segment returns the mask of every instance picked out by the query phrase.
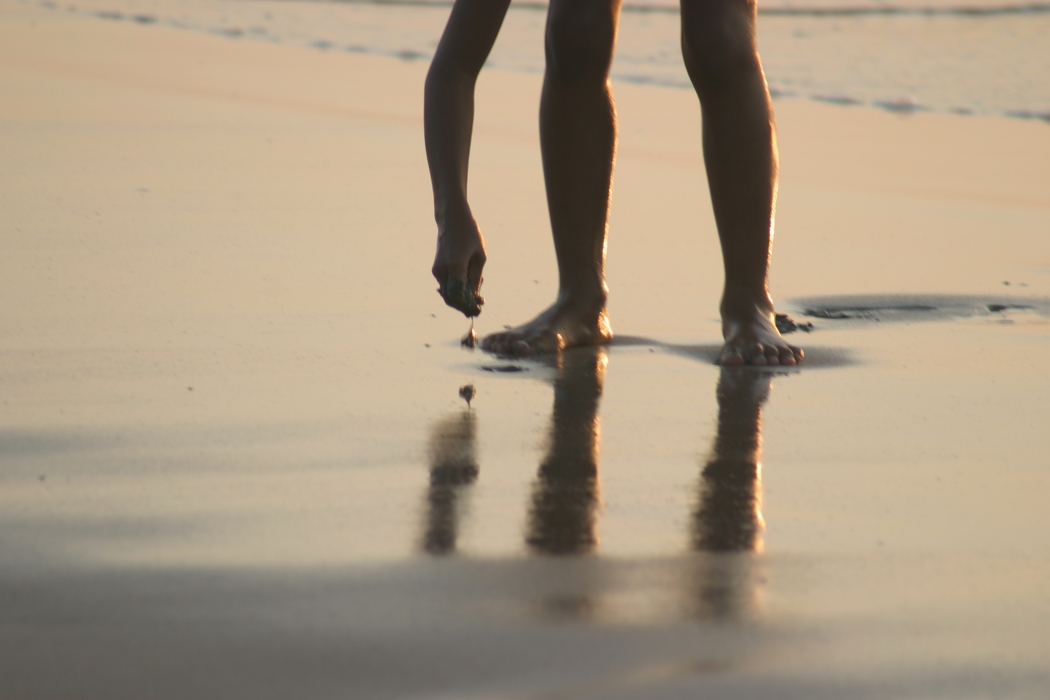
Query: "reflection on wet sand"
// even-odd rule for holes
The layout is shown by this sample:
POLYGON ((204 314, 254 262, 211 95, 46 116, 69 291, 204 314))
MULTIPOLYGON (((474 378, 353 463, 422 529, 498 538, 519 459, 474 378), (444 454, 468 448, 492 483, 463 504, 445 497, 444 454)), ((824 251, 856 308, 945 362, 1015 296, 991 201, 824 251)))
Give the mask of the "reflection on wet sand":
POLYGON ((693 616, 718 619, 734 619, 751 613, 758 591, 753 553, 761 550, 763 525, 761 513, 761 409, 768 397, 773 374, 746 368, 722 368, 716 393, 719 407, 717 430, 712 452, 701 473, 696 509, 692 516, 691 546, 694 551, 708 553, 699 561, 691 607, 693 616))
MULTIPOLYGON (((710 455, 703 463, 689 525, 689 546, 696 556, 689 560, 680 595, 684 595, 686 617, 724 621, 745 619, 754 615, 761 586, 756 553, 761 551, 763 526, 761 511, 761 415, 775 374, 745 367, 721 369, 716 392, 718 407, 717 429, 710 455)), ((598 520, 601 501, 599 472, 600 432, 599 409, 608 357, 605 348, 577 348, 550 359, 555 363, 554 396, 548 444, 530 492, 523 543, 531 553, 558 558, 593 554, 599 546, 598 520)), ((434 556, 455 553, 463 499, 480 472, 475 455, 477 424, 473 410, 448 415, 432 426, 430 437, 430 479, 426 495, 422 550, 434 556)), ((601 570, 581 561, 552 567, 556 574, 540 594, 539 606, 544 616, 575 619, 592 618, 607 608, 608 582, 601 583, 601 570)))
POLYGON ((600 434, 598 411, 607 359, 606 351, 601 348, 581 348, 559 355, 558 373, 554 383, 554 397, 548 450, 540 465, 532 491, 526 537, 527 546, 534 552, 555 555, 569 555, 590 553, 598 544, 596 513, 599 502, 598 458, 600 434))
MULTIPOLYGON (((586 555, 598 547, 597 520, 600 503, 599 458, 600 427, 598 413, 607 362, 607 350, 599 348, 578 348, 562 353, 555 358, 557 374, 554 383, 554 396, 547 450, 540 463, 532 489, 524 540, 529 550, 536 554, 560 556, 586 555)), ((565 620, 593 619, 600 611, 600 587, 591 566, 559 567, 560 578, 540 596, 539 611, 543 617, 565 620)))
POLYGON ((425 520, 424 532, 421 545, 423 551, 432 555, 452 554, 456 550, 459 518, 463 491, 476 481, 479 471, 475 456, 476 432, 476 417, 470 409, 442 418, 432 427, 429 444, 430 482, 426 497, 425 520))
POLYGON ((722 368, 716 394, 719 408, 717 431, 711 455, 702 470, 697 508, 693 516, 692 547, 695 551, 724 552, 758 551, 761 547, 762 520, 760 510, 761 407, 768 397, 773 374, 733 368, 722 368))

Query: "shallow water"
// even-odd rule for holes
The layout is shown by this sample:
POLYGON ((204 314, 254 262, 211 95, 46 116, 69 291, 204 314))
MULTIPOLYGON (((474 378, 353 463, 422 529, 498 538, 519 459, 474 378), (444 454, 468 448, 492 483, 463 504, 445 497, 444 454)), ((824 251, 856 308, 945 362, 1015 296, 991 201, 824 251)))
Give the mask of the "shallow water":
MULTIPOLYGON (((945 2, 839 3, 818 1, 809 3, 763 3, 758 42, 773 96, 801 97, 846 105, 864 105, 902 112, 921 110, 1050 120, 1050 4, 987 2, 977 5, 945 2)), ((320 49, 398 56, 408 60, 430 60, 449 12, 449 3, 344 1, 338 2, 287 2, 258 0, 42 0, 42 5, 117 19, 160 23, 235 37, 310 46, 320 49)), ((689 82, 680 58, 678 10, 658 2, 628 4, 623 13, 613 79, 688 88, 689 82)), ((542 3, 514 3, 488 63, 492 66, 517 71, 542 72, 545 11, 542 3)))

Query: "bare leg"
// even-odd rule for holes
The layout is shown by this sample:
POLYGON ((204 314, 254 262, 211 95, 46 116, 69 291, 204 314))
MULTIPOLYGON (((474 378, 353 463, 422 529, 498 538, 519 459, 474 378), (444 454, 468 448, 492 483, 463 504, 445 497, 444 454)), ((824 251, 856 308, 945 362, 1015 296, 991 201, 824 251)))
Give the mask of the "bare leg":
POLYGON ((532 321, 510 331, 486 336, 481 345, 484 349, 507 354, 533 354, 554 351, 568 346, 605 343, 612 337, 606 310, 605 256, 608 215, 616 140, 615 108, 608 79, 618 25, 620 0, 552 0, 547 20, 546 45, 547 62, 540 111, 541 143, 549 211, 559 270, 559 292, 555 303, 532 321))
POLYGON ((478 316, 482 302, 480 295, 483 267, 486 261, 484 241, 467 202, 467 175, 474 111, 474 91, 476 79, 492 47, 508 8, 510 0, 456 0, 427 77, 425 91, 424 124, 426 149, 434 192, 435 216, 438 227, 438 245, 432 272, 439 282, 439 292, 447 304, 470 316, 478 316))
POLYGON ((768 287, 778 173, 776 139, 772 107, 756 46, 755 27, 757 6, 754 0, 682 0, 682 44, 686 67, 699 98, 703 115, 703 144, 710 191, 723 254, 726 279, 721 307, 725 345, 719 362, 724 365, 795 365, 803 359, 802 350, 788 344, 775 328, 773 304, 768 287))
POLYGON ((554 403, 552 412, 549 448, 540 465, 532 493, 526 532, 526 543, 533 552, 553 555, 589 553, 598 545, 597 522, 600 499, 599 468, 599 448, 600 434, 598 414, 607 359, 606 350, 599 347, 578 349, 561 354, 555 362, 558 370, 554 384, 554 403))

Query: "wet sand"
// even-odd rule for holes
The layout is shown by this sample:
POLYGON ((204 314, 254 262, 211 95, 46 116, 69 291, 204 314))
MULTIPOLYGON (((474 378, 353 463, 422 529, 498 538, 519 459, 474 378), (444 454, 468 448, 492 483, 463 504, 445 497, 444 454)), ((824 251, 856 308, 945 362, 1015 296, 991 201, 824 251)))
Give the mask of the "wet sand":
MULTIPOLYGON (((720 263, 700 156, 698 110, 689 94, 654 87, 616 85, 622 127, 609 251, 614 345, 546 360, 501 360, 459 346, 469 322, 442 306, 428 273, 434 236, 420 122, 423 63, 240 41, 131 22, 112 22, 0 2, 0 192, 0 300, 0 698, 316 698, 1043 697, 1050 682, 1050 481, 1047 477, 1050 325, 1050 128, 1039 122, 887 112, 778 100, 782 177, 773 285, 781 310, 815 328, 797 336, 810 361, 800 371, 722 373, 714 364, 720 263), (476 387, 469 411, 459 390, 476 387)), ((552 298, 555 283, 534 125, 539 77, 491 71, 480 81, 471 193, 490 248, 479 333, 523 320, 552 298)))

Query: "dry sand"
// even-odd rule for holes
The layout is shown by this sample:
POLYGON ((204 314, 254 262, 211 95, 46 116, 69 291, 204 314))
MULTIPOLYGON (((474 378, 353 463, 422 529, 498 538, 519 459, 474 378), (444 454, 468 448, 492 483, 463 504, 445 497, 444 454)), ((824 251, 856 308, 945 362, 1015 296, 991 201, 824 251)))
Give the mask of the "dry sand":
MULTIPOLYGON (((775 376, 761 420, 762 477, 744 485, 761 509, 743 520, 761 553, 690 553, 702 525, 703 469, 716 436, 718 250, 703 178, 695 98, 682 91, 618 84, 621 132, 609 260, 616 345, 598 354, 568 354, 561 371, 547 362, 506 362, 458 347, 467 322, 442 306, 428 272, 434 237, 419 115, 425 64, 270 45, 0 2, 0 236, 0 698, 745 698, 1044 698, 1050 683, 1050 430, 1050 310, 1050 129, 1042 123, 918 114, 906 116, 787 100, 776 103, 783 164, 773 285, 782 310, 822 309, 860 319, 814 318, 805 369, 775 376), (599 463, 600 480, 552 481, 545 469, 575 450, 599 463), (587 557, 544 557, 551 523, 564 525, 587 557), (469 382, 478 390, 468 415, 457 391, 469 382), (558 498, 583 487, 583 511, 558 498)), ((539 77, 490 71, 481 78, 470 192, 490 245, 481 332, 523 320, 554 296, 554 275, 534 126, 539 77)), ((764 379, 729 393, 756 408, 764 379)))

